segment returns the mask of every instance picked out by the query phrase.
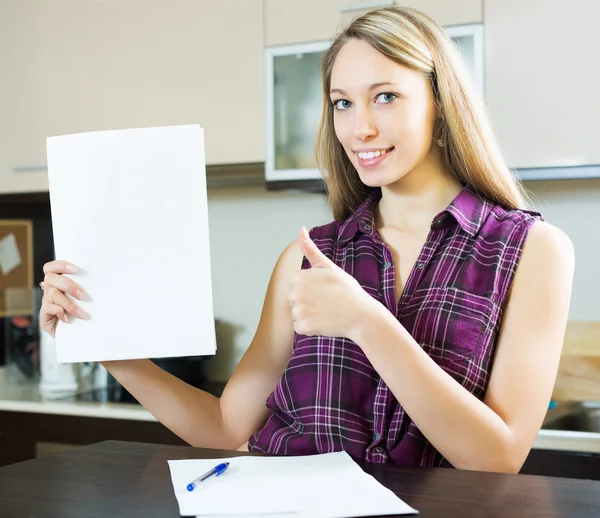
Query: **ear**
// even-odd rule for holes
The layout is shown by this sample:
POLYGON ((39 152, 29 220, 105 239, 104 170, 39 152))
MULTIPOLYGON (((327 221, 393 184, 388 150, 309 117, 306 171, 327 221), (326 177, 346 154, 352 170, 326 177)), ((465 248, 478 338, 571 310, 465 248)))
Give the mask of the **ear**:
POLYGON ((310 237, 306 228, 303 226, 300 231, 299 240, 300 247, 304 256, 305 256, 313 268, 334 268, 335 264, 329 259, 319 250, 310 237))

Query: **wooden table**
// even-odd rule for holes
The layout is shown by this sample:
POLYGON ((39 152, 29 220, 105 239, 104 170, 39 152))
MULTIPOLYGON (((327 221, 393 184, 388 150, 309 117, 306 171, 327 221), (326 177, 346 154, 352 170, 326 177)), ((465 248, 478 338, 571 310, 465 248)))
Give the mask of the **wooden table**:
MULTIPOLYGON (((0 468, 0 517, 89 518, 123 517, 172 518, 179 516, 167 463, 168 459, 201 458, 215 458, 246 454, 235 452, 117 441, 107 441, 57 454, 0 468)), ((600 516, 600 482, 528 475, 509 475, 444 469, 404 468, 392 465, 364 464, 363 468, 410 505, 419 510, 421 518, 487 517, 551 518, 566 517, 575 518, 600 516)), ((263 497, 268 498, 268 487, 263 497)))

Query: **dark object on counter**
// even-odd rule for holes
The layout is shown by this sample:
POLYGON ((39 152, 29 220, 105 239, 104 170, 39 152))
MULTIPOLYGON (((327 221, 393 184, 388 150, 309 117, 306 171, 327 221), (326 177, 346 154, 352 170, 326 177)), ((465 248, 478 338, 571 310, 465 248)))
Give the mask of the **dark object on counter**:
POLYGON ((16 316, 5 319, 5 342, 7 361, 17 366, 22 375, 28 378, 35 378, 39 372, 39 334, 31 318, 27 317, 16 316))

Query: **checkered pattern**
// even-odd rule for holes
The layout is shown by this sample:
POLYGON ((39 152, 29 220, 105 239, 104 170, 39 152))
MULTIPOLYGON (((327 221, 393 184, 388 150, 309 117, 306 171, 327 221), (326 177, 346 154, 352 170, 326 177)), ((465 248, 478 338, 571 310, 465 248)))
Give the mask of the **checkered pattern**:
MULTIPOLYGON (((426 242, 407 281, 399 301, 396 296, 394 260, 390 250, 375 231, 374 209, 382 194, 376 189, 348 220, 314 228, 309 234, 323 253, 356 279, 368 293, 387 307, 435 362, 478 398, 483 399, 489 379, 500 320, 528 230, 541 214, 523 210, 506 210, 479 197, 471 187, 465 186, 453 202, 434 219, 426 242)), ((344 450, 355 458, 375 462, 392 462, 405 465, 442 466, 450 465, 416 427, 357 345, 346 338, 309 337, 296 334, 291 361, 266 404, 272 413, 264 427, 250 438, 249 450, 288 455, 313 454, 344 450)), ((311 268, 305 258, 301 268, 311 268)))

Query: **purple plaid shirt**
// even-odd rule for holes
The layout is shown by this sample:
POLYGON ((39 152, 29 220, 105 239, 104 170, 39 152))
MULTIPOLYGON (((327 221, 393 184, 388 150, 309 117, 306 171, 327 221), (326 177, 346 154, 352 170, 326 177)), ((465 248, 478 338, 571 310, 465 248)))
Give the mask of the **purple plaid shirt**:
MULTIPOLYGON (((466 185, 452 203, 434 219, 425 244, 407 281, 400 299, 396 302, 394 262, 391 252, 375 231, 374 210, 382 192, 376 189, 350 218, 312 229, 310 234, 317 247, 336 264, 358 280, 367 292, 387 307, 435 362, 478 398, 483 400, 489 380, 500 321, 525 239, 531 226, 541 215, 535 211, 507 210, 477 196, 472 188, 466 185)), ((451 466, 414 424, 358 346, 347 338, 311 337, 296 334, 291 360, 282 377, 266 404, 272 412, 264 427, 249 439, 249 450, 282 455, 304 455, 344 450, 355 458, 373 462, 392 462, 404 465, 451 466)), ((304 257, 302 268, 311 268, 304 257)))

